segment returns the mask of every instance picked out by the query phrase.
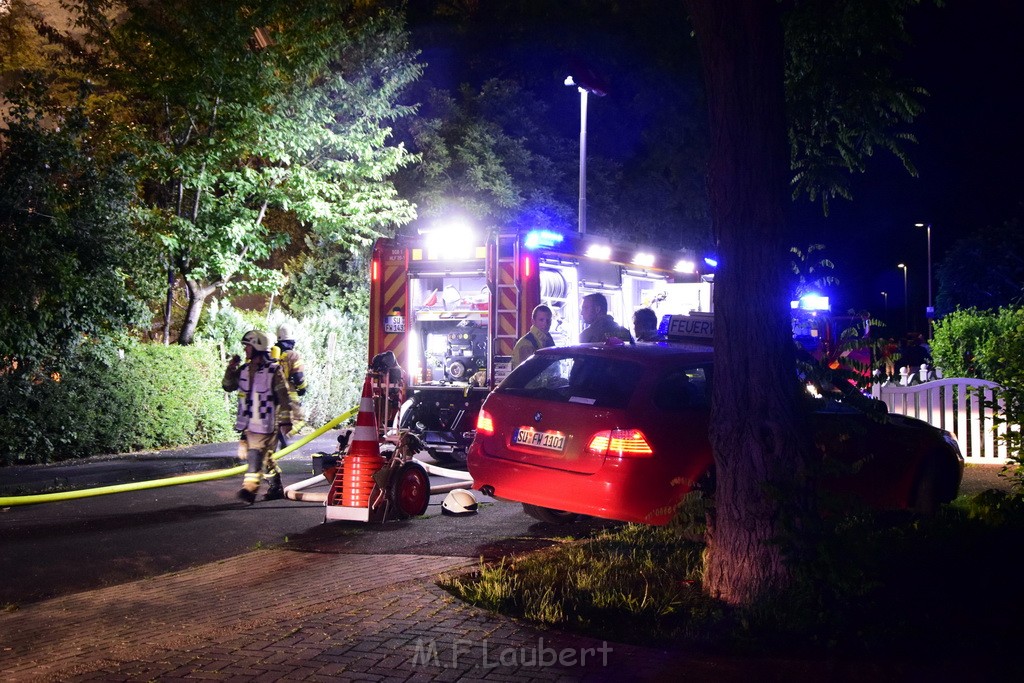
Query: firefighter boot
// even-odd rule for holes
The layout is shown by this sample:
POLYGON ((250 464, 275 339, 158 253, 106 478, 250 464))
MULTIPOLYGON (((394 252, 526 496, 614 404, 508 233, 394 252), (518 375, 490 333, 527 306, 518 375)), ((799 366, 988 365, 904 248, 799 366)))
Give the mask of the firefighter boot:
POLYGON ((245 488, 243 488, 238 491, 237 496, 239 499, 245 502, 250 505, 254 503, 256 499, 256 493, 245 488))
POLYGON ((285 497, 285 495, 279 473, 266 478, 268 479, 269 487, 262 500, 268 501, 281 499, 285 497))

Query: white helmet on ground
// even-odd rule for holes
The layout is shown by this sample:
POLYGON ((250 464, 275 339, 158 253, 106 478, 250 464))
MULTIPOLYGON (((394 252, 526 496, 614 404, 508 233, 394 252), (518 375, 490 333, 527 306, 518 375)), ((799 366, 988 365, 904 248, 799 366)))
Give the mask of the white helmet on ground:
POLYGON ((449 515, 465 515, 477 513, 478 504, 474 495, 471 491, 464 489, 454 489, 447 495, 442 503, 442 513, 449 515))
POLYGON ((291 341, 289 340, 294 340, 293 332, 291 326, 287 324, 281 324, 277 330, 277 337, 279 341, 284 340, 291 341))
POLYGON ((256 352, 267 352, 271 345, 271 340, 267 334, 259 330, 250 330, 242 337, 242 346, 251 346, 256 352))

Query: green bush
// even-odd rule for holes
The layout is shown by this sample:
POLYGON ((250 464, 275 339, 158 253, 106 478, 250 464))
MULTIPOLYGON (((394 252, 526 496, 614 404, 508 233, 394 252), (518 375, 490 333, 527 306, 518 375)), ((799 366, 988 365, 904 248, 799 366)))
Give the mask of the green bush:
POLYGON ((40 463, 104 454, 232 440, 233 404, 219 387, 224 364, 215 345, 207 343, 188 347, 124 342, 119 349, 109 343, 86 344, 62 374, 49 376, 8 373, 0 377, 0 403, 7 418, 0 422, 0 465, 40 463))
MULTIPOLYGON (((975 377, 995 382, 1001 386, 995 398, 1002 403, 1001 409, 994 403, 988 407, 995 409, 997 423, 1005 423, 1010 426, 1000 437, 1007 445, 1010 457, 1018 463, 1024 463, 1024 435, 1019 428, 1024 420, 1024 306, 1003 307, 994 311, 959 310, 945 317, 936 324, 932 350, 935 357, 947 376, 975 377)), ((1016 475, 1017 487, 1024 490, 1024 475, 1018 470, 1016 475)))
POLYGON ((29 375, 10 370, 0 375, 0 409, 6 417, 0 424, 0 465, 41 463, 99 455, 233 440, 234 397, 224 393, 220 386, 227 356, 243 353, 239 340, 246 329, 261 328, 273 333, 282 322, 288 322, 296 331, 297 348, 304 359, 309 388, 303 400, 307 423, 316 428, 358 404, 367 363, 367 319, 325 307, 299 321, 277 312, 269 316, 236 310, 228 304, 216 304, 201 324, 201 339, 191 346, 146 344, 130 341, 85 344, 59 375, 29 375))
POLYGON ((971 377, 991 380, 989 345, 992 338, 1000 333, 1000 319, 997 313, 989 311, 980 311, 973 309, 958 309, 936 321, 931 348, 935 364, 943 369, 944 375, 948 377, 971 377))
POLYGON ((124 370, 127 378, 115 399, 130 407, 135 427, 125 425, 120 445, 114 453, 176 445, 207 443, 229 440, 234 437, 233 424, 234 401, 220 387, 224 367, 218 348, 211 344, 199 344, 187 346, 136 345, 125 355, 124 370))

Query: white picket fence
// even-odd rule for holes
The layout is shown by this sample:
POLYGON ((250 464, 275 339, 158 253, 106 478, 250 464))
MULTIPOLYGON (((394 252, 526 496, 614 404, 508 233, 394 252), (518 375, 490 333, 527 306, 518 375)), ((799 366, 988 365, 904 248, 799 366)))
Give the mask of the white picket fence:
MULTIPOLYGON (((933 379, 909 385, 905 375, 900 383, 873 384, 872 396, 885 402, 890 412, 914 417, 951 432, 956 436, 967 463, 1002 464, 1008 461, 1006 443, 997 437, 1005 433, 1006 424, 995 425, 993 409, 984 404, 993 400, 997 384, 989 381, 965 378, 933 379)), ((922 378, 927 374, 922 367, 922 378)))

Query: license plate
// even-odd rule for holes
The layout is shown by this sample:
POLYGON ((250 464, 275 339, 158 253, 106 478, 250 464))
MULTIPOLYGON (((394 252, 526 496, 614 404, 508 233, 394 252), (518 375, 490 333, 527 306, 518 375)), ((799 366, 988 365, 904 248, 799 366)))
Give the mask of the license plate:
POLYGON ((558 432, 547 432, 537 431, 529 427, 520 427, 512 433, 512 444, 519 445, 524 445, 561 452, 564 448, 565 442, 565 436, 558 432))

